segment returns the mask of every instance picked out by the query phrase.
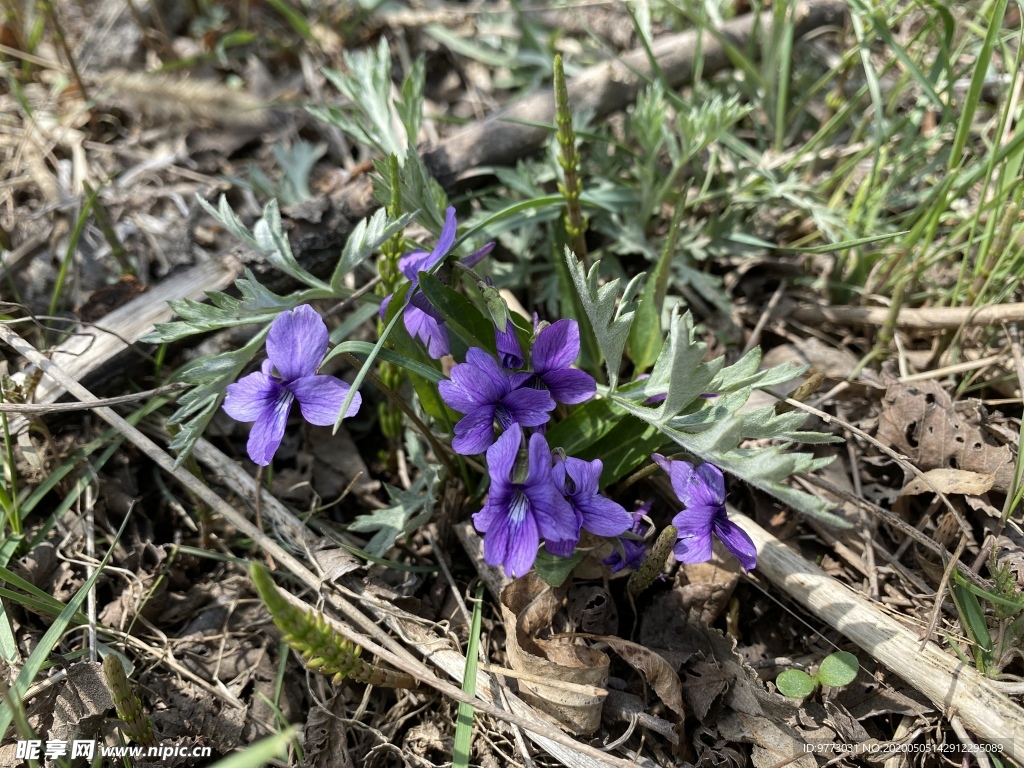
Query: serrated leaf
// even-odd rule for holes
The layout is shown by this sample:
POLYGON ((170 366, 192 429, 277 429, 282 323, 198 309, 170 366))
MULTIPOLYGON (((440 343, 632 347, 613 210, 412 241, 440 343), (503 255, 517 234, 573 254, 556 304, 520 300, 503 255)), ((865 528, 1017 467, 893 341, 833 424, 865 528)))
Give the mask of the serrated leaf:
POLYGON ((674 314, 670 323, 668 338, 661 350, 650 376, 643 383, 644 393, 649 397, 653 395, 666 395, 665 399, 657 408, 651 409, 651 416, 658 422, 664 423, 682 411, 685 407, 708 391, 709 386, 724 364, 724 358, 720 357, 707 363, 701 363, 706 351, 706 344, 695 342, 691 316, 689 312, 682 315, 674 314))
POLYGON ((385 488, 395 504, 385 509, 375 510, 370 515, 360 515, 348 526, 348 530, 358 532, 376 532, 366 545, 365 551, 374 556, 381 556, 394 545, 397 538, 407 534, 428 520, 436 503, 436 490, 439 479, 439 472, 436 466, 429 466, 408 491, 385 484, 385 488))
POLYGON ((335 125, 358 143, 375 147, 385 155, 394 154, 401 160, 405 158, 409 141, 394 115, 391 94, 391 58, 387 40, 382 37, 377 48, 343 54, 348 73, 324 68, 323 73, 352 105, 344 109, 308 107, 308 111, 319 119, 335 125))
POLYGON ((294 257, 287 236, 284 232, 278 201, 273 199, 264 208, 263 217, 254 224, 253 233, 256 244, 256 250, 268 260, 274 267, 313 288, 330 291, 330 287, 303 268, 294 257))
POLYGON ((633 310, 627 310, 639 287, 642 274, 634 278, 627 285, 620 302, 618 294, 619 280, 615 279, 599 286, 599 261, 595 263, 586 274, 582 262, 566 247, 565 261, 574 285, 590 323, 607 367, 609 387, 616 388, 623 354, 634 315, 633 310))
POLYGON ((359 222, 347 238, 341 257, 331 278, 331 287, 336 293, 343 288, 343 280, 349 273, 370 256, 386 241, 406 227, 416 214, 412 213, 404 214, 396 219, 389 220, 385 209, 381 208, 369 219, 364 219, 359 222))

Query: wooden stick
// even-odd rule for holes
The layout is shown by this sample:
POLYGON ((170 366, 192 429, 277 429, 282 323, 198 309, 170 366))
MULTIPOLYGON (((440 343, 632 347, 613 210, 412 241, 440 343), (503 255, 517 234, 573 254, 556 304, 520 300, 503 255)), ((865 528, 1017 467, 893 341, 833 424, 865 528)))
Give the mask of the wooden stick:
MULTIPOLYGON (((912 330, 940 330, 955 329, 965 325, 996 325, 1002 322, 1024 322, 1024 302, 980 307, 956 307, 902 308, 897 315, 896 327, 912 330)), ((883 307, 841 307, 807 306, 794 309, 789 315, 802 322, 819 325, 825 321, 845 326, 857 323, 880 326, 885 323, 889 310, 883 307)))

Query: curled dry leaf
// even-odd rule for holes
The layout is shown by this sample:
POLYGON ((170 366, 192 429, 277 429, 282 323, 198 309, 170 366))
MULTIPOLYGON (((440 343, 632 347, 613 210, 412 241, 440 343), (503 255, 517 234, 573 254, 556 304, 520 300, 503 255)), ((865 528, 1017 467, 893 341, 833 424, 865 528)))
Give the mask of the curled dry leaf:
POLYGON ((533 706, 555 717, 562 726, 575 734, 591 734, 599 728, 603 703, 607 693, 591 694, 565 690, 557 682, 564 681, 604 688, 607 682, 610 662, 604 653, 570 640, 543 639, 540 635, 550 630, 553 617, 562 604, 562 596, 532 573, 511 583, 502 590, 500 602, 507 636, 507 650, 510 664, 513 669, 553 680, 551 685, 520 680, 520 692, 523 698, 533 706))
POLYGON ((643 674, 647 682, 666 706, 681 718, 685 718, 685 711, 682 698, 682 685, 677 673, 661 655, 641 645, 613 636, 582 634, 578 636, 606 643, 624 660, 635 669, 643 674))
POLYGON ((915 477, 900 491, 900 496, 918 495, 924 493, 934 493, 934 488, 946 494, 958 494, 975 496, 983 494, 992 489, 995 479, 995 475, 990 473, 982 473, 950 468, 940 468, 924 472, 923 477, 915 477))

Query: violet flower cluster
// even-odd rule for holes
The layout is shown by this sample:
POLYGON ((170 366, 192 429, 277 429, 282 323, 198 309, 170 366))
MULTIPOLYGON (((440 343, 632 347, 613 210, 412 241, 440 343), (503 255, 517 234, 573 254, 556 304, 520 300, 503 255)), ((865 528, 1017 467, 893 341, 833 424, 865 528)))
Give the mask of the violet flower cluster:
POLYGON ((598 536, 619 536, 632 526, 633 518, 621 505, 599 494, 599 480, 603 467, 601 460, 586 461, 552 452, 542 431, 557 403, 572 405, 584 402, 595 394, 597 384, 589 374, 571 367, 580 352, 579 325, 569 318, 541 328, 527 355, 510 320, 504 329, 494 329, 498 358, 479 348, 470 348, 464 362, 451 367, 450 379, 439 383, 440 396, 449 407, 466 415, 455 425, 452 448, 465 456, 485 452, 491 486, 485 505, 473 518, 477 530, 485 534, 484 554, 487 564, 500 565, 514 578, 523 575, 534 565, 542 538, 549 553, 565 557, 572 554, 584 529, 598 536))

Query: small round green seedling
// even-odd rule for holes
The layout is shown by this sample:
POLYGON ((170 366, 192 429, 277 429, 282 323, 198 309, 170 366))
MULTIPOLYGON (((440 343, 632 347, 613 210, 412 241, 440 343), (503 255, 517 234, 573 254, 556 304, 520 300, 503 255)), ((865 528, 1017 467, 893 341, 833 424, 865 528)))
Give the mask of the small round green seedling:
POLYGON ((816 675, 812 676, 800 670, 787 670, 779 674, 776 680, 777 688, 786 696, 792 698, 803 698, 814 692, 819 686, 840 687, 850 684, 856 677, 859 667, 856 657, 850 653, 841 651, 831 654, 823 659, 816 675))
POLYGON ((779 690, 786 696, 790 698, 803 698, 813 693, 817 687, 817 683, 815 679, 802 670, 790 669, 779 674, 776 680, 776 684, 779 690))
POLYGON ((856 678, 859 667, 856 657, 850 653, 841 651, 828 655, 821 663, 816 678, 819 683, 831 687, 840 687, 848 685, 856 678))

